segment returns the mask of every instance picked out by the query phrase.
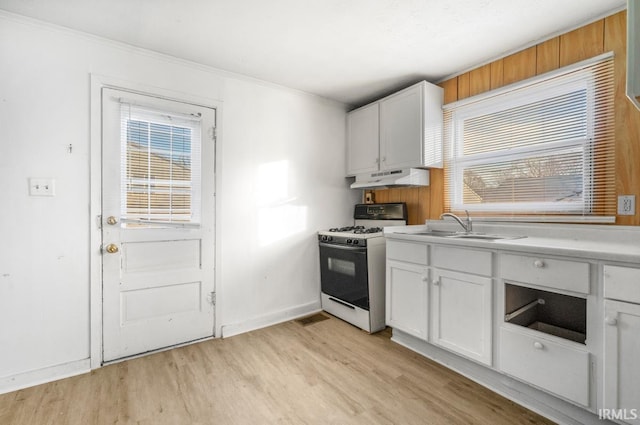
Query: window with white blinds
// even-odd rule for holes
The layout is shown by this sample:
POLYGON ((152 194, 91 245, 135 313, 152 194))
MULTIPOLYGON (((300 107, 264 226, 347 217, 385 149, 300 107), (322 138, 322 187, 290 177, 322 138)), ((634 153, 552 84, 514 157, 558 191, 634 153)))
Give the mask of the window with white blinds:
POLYGON ((201 126, 199 114, 190 115, 157 110, 121 101, 121 221, 129 227, 146 227, 150 225, 177 226, 199 225, 200 220, 200 178, 201 126))
POLYGON ((444 106, 445 168, 445 210, 454 212, 467 210, 479 216, 518 217, 533 216, 546 219, 574 217, 578 220, 608 221, 616 213, 615 183, 613 56, 608 54, 555 72, 444 106))

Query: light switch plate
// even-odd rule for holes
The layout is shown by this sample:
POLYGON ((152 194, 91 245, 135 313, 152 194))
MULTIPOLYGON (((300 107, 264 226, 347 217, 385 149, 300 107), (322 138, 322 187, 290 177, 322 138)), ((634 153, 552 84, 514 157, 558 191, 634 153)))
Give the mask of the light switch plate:
POLYGON ((55 196, 55 180, 50 178, 29 178, 29 196, 55 196))
POLYGON ((635 215, 635 195, 623 195, 618 197, 618 215, 635 215))

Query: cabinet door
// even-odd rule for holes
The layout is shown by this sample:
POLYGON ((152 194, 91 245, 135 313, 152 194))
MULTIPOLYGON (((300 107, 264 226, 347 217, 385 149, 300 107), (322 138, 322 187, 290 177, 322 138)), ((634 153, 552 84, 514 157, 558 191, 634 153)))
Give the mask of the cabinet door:
POLYGON ((604 380, 603 403, 605 409, 615 409, 617 413, 623 414, 625 422, 631 424, 640 424, 640 384, 640 363, 637 358, 640 351, 640 305, 609 300, 605 300, 604 351, 604 380))
POLYGON ((386 324, 390 326, 426 341, 428 337, 428 272, 426 268, 406 263, 389 260, 387 264, 386 277, 386 324))
POLYGON ((423 85, 419 84, 403 90, 380 101, 380 150, 381 160, 380 169, 387 170, 403 168, 422 165, 422 147, 424 142, 423 119, 423 85))
POLYGON ((378 171, 379 167, 379 103, 374 103, 348 113, 347 118, 347 175, 351 176, 353 175, 378 171))
POLYGON ((460 354, 488 365, 492 364, 492 278, 436 269, 433 273, 432 296, 431 334, 433 343, 460 354))

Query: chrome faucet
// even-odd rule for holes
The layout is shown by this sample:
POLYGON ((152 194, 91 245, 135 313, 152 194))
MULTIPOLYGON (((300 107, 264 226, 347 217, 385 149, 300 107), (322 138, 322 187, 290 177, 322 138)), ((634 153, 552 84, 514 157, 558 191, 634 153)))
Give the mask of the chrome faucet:
POLYGON ((463 228, 464 229, 466 233, 468 233, 472 232, 472 221, 469 215, 468 210, 465 210, 466 216, 466 222, 462 222, 464 221, 456 215, 452 213, 444 213, 440 215, 440 219, 443 219, 445 217, 450 217, 457 221, 463 228))

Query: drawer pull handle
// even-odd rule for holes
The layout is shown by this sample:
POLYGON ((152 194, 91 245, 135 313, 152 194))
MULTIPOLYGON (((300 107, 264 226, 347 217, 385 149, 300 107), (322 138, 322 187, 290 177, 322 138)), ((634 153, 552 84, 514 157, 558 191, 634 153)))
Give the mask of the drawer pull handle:
POLYGON ((347 303, 332 297, 327 298, 331 301, 339 304, 353 310, 355 310, 357 309, 353 306, 347 303))
POLYGON ((545 267, 545 263, 541 260, 535 260, 534 263, 533 263, 536 268, 543 268, 545 267))
POLYGON ((540 350, 544 349, 544 345, 541 343, 537 341, 535 343, 534 341, 533 347, 538 350, 540 350))
POLYGON ((617 319, 612 317, 605 317, 605 323, 610 326, 616 326, 617 324, 617 319))

